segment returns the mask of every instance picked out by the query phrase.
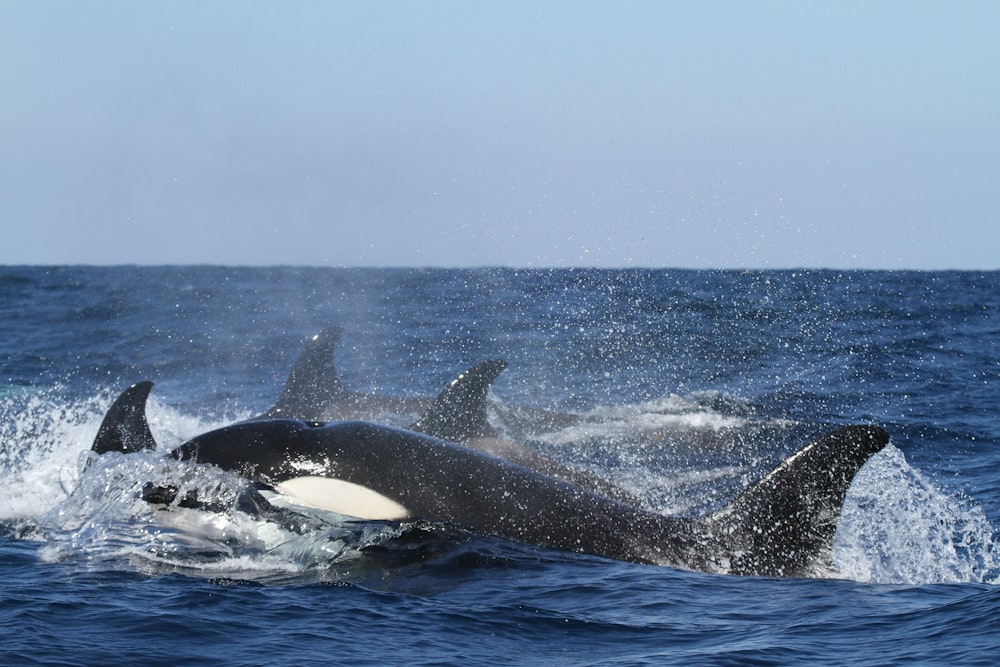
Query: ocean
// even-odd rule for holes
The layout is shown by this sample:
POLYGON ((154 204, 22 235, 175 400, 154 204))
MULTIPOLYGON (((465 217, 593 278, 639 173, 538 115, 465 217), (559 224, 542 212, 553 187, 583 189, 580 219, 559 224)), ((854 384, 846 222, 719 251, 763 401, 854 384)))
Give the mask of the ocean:
MULTIPOLYGON (((595 269, 390 269, 64 266, 0 268, 0 615, 2 664, 461 665, 994 665, 1000 643, 1000 272, 599 270, 595 269), (182 474, 162 453, 198 434, 257 415, 273 404, 307 339, 332 325, 344 330, 334 356, 340 378, 351 391, 401 397, 434 397, 462 370, 491 357, 509 363, 490 391, 497 405, 535 408, 587 416, 581 423, 537 434, 527 446, 614 482, 659 513, 697 516, 722 506, 819 433, 847 424, 876 424, 891 433, 891 443, 860 469, 842 509, 829 567, 800 578, 729 575, 631 563, 528 545, 436 524, 331 520, 297 533, 236 510, 156 512, 134 492, 143 479, 182 474), (147 413, 158 451, 97 457, 88 453, 104 413, 121 390, 142 379, 155 382, 147 413)), ((232 474, 202 465, 199 482, 221 494, 245 482, 232 474)), ((395 414, 383 420, 404 427, 415 415, 395 414)))

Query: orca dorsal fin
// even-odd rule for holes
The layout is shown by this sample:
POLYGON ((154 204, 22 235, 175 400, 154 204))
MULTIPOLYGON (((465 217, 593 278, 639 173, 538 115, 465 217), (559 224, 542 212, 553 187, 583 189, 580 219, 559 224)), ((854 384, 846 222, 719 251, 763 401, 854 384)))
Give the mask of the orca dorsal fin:
POLYGON ((489 389, 496 377, 507 367, 507 363, 499 358, 482 362, 458 375, 437 397, 427 411, 410 429, 441 439, 464 444, 471 438, 495 436, 495 432, 487 419, 487 397, 489 389))
POLYGON ((733 502, 710 517, 709 525, 727 544, 730 557, 730 573, 776 576, 791 576, 809 572, 811 566, 820 565, 830 558, 832 542, 844 500, 855 475, 868 459, 887 445, 891 436, 878 426, 855 425, 840 428, 819 438, 786 459, 758 483, 744 491, 733 502))
POLYGON ((152 382, 144 381, 132 385, 119 396, 109 409, 104 418, 93 443, 92 450, 98 454, 113 451, 124 453, 132 453, 156 448, 156 443, 151 433, 145 414, 146 402, 153 386, 152 382))
POLYGON ((339 377, 333 358, 334 349, 342 337, 343 331, 342 327, 330 327, 313 336, 307 343, 291 372, 276 403, 256 419, 279 418, 293 418, 307 420, 319 420, 328 407, 342 399, 345 389, 339 377))

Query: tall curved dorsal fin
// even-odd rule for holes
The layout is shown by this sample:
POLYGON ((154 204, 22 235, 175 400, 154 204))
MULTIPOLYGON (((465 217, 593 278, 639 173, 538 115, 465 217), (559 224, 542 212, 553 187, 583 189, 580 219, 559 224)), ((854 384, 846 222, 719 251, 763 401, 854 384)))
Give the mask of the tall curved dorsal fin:
POLYGON ((800 572, 829 554, 841 509, 849 487, 858 471, 868 459, 888 444, 891 436, 878 426, 854 425, 837 429, 819 438, 786 459, 759 482, 742 493, 728 506, 715 513, 709 520, 716 534, 728 535, 732 555, 731 574, 767 574, 786 577, 789 572, 800 572))
POLYGON ((441 439, 464 444, 471 438, 494 436, 495 432, 487 419, 487 397, 490 386, 499 374, 507 367, 507 363, 499 358, 482 362, 458 375, 437 397, 429 409, 410 429, 441 439))
POLYGON ((92 450, 98 454, 113 451, 125 453, 132 453, 156 448, 156 443, 151 433, 145 414, 146 402, 153 386, 152 382, 144 381, 132 385, 119 396, 109 409, 104 418, 93 443, 92 450))
POLYGON ((276 403, 267 411, 257 418, 295 418, 307 420, 316 420, 330 406, 342 398, 345 390, 337 372, 333 357, 333 352, 343 333, 342 327, 330 327, 312 337, 299 357, 284 386, 282 393, 276 403))

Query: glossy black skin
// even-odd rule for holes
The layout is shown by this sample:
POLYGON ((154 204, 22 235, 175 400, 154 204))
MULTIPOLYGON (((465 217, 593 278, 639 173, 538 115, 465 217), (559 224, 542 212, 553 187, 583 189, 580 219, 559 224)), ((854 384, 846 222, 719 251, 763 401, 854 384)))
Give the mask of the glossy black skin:
POLYGON ((236 472, 266 487, 308 474, 341 479, 369 488, 403 505, 413 518, 429 519, 540 546, 572 550, 637 562, 682 564, 694 521, 644 512, 504 460, 416 432, 359 421, 313 424, 296 420, 277 420, 234 425, 196 437, 173 452, 177 458, 211 464, 236 472), (664 538, 650 540, 650 534, 664 538))
POLYGON ((175 450, 174 456, 234 471, 266 487, 306 474, 342 479, 371 489, 407 508, 410 517, 454 524, 480 532, 545 547, 588 553, 625 561, 676 566, 689 569, 775 576, 807 575, 827 556, 843 499, 857 469, 888 442, 888 434, 876 427, 857 426, 841 428, 805 447, 722 511, 706 518, 668 517, 622 503, 496 457, 419 433, 366 422, 309 423, 296 420, 276 420, 239 424, 201 435, 175 450))
MULTIPOLYGON (((863 464, 889 442, 889 434, 877 426, 843 426, 805 446, 722 509, 704 518, 670 517, 657 514, 489 454, 419 432, 360 421, 322 423, 280 419, 245 422, 200 435, 172 452, 175 458, 211 464, 235 472, 264 487, 302 476, 318 476, 347 481, 376 491, 407 509, 409 518, 448 523, 476 531, 540 546, 593 554, 621 560, 724 573, 781 576, 808 576, 827 563, 840 511, 850 483, 863 464)), ((127 389, 109 410, 91 449, 96 453, 127 453, 156 448, 143 410, 152 384, 144 381, 127 389)), ((151 488, 148 498, 170 504, 170 495, 151 488)))

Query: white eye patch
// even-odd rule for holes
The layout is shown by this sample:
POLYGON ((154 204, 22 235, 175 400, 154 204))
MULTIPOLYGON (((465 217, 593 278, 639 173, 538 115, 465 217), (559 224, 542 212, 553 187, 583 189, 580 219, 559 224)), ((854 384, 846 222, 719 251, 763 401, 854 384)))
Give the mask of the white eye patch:
POLYGON ((405 507, 369 488, 342 480, 316 476, 304 476, 283 481, 274 487, 276 491, 306 505, 323 510, 367 520, 401 520, 409 517, 409 513, 405 507))

